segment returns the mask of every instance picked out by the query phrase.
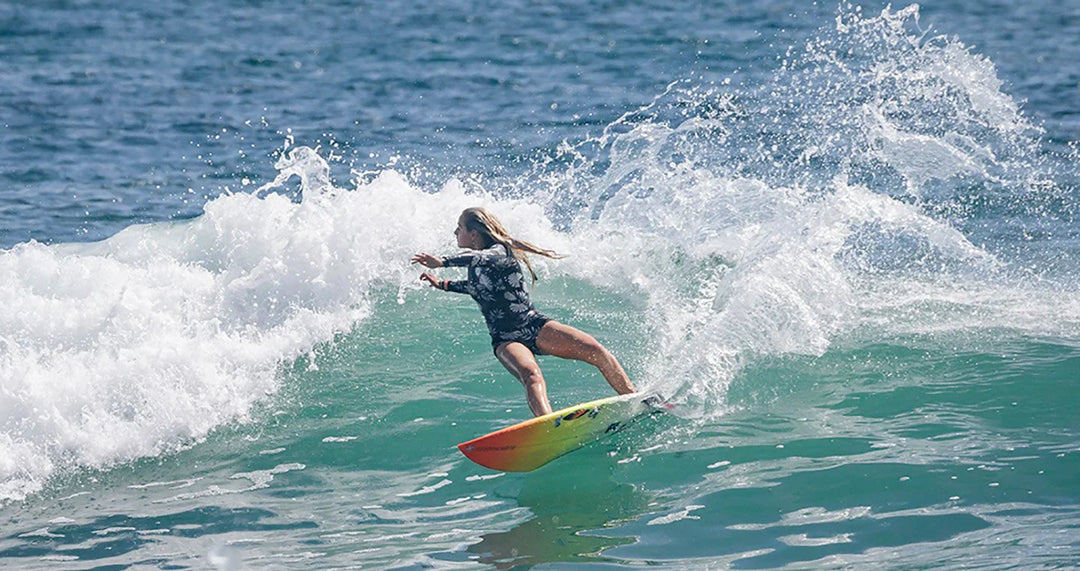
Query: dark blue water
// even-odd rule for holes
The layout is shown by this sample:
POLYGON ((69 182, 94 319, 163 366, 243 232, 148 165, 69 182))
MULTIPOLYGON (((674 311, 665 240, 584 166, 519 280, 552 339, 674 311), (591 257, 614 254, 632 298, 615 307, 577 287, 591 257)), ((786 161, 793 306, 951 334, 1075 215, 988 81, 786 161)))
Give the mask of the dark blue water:
MULTIPOLYGON (((937 2, 921 5, 779 2, 415 3, 236 1, 213 2, 9 2, 0 4, 0 412, 0 564, 20 568, 615 568, 1069 568, 1080 559, 1080 419, 1074 406, 1080 396, 1080 3, 937 2), (670 395, 676 412, 526 475, 493 474, 462 459, 453 445, 529 415, 518 386, 493 359, 472 301, 421 289, 407 260, 417 251, 449 253, 456 214, 477 203, 492 208, 517 235, 569 255, 540 264, 535 300, 545 312, 593 333, 618 355, 637 384, 670 395)), ((541 360, 556 407, 607 395, 602 378, 572 362, 541 360)))
MULTIPOLYGON (((30 239, 51 242, 101 239, 132 223, 197 215, 207 197, 265 179, 272 171, 271 156, 289 134, 300 143, 336 150, 343 157, 339 177, 348 178, 348 166, 363 169, 385 165, 398 156, 438 182, 449 172, 487 173, 509 168, 550 151, 562 141, 577 141, 651 100, 674 80, 723 81, 752 86, 766 82, 789 46, 801 46, 834 18, 839 8, 831 3, 769 2, 748 6, 738 2, 676 3, 558 3, 544 6, 499 2, 487 6, 458 1, 434 5, 367 3, 220 2, 152 3, 11 2, 1 7, 3 128, 0 243, 8 246, 30 239)), ((953 36, 994 63, 1009 95, 1024 105, 1026 115, 1046 128, 1047 149, 1063 153, 1077 137, 1080 96, 1077 92, 1078 7, 1069 2, 1039 4, 936 2, 921 8, 919 24, 927 34, 953 36)), ((877 13, 884 4, 860 4, 864 13, 877 13)))

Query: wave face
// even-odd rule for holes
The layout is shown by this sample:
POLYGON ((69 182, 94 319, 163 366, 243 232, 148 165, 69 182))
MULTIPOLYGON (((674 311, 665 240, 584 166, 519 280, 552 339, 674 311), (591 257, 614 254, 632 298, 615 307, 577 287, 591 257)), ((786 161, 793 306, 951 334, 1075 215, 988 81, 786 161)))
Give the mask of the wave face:
MULTIPOLYGON (((291 136, 268 164, 242 168, 243 187, 209 196, 192 218, 132 224, 96 243, 22 241, 0 254, 0 504, 6 511, 0 557, 45 565, 75 556, 137 566, 192 553, 223 569, 272 562, 389 567, 600 563, 632 565, 868 566, 899 552, 916 566, 1055 563, 1076 555, 1075 542, 1061 549, 1056 530, 1075 528, 1074 484, 1076 415, 1068 409, 1080 351, 1080 248, 1076 145, 1062 142, 1060 120, 1040 123, 1011 95, 994 62, 960 40, 924 31, 918 5, 869 15, 846 5, 782 54, 760 48, 769 68, 714 81, 693 70, 632 110, 613 94, 609 119, 544 124, 557 142, 503 157, 482 144, 462 169, 395 156, 378 164, 291 136), (555 471, 520 477, 481 473, 456 455, 451 445, 528 414, 516 386, 493 359, 472 301, 423 288, 408 260, 415 252, 450 253, 457 213, 477 204, 492 209, 515 235, 568 256, 535 260, 539 309, 597 335, 621 358, 639 386, 671 396, 675 414, 599 453, 591 449, 555 471), (1027 556, 979 548, 1024 540, 1033 542, 1027 556), (978 547, 956 556, 939 547, 959 537, 978 547), (257 539, 238 547, 226 537, 235 531, 257 539)), ((557 405, 595 398, 606 389, 600 377, 571 363, 543 360, 557 405)))
POLYGON ((918 6, 865 18, 857 12, 841 14, 832 30, 787 53, 772 80, 744 91, 677 81, 650 104, 607 126, 600 137, 563 149, 558 161, 537 168, 527 183, 553 189, 543 197, 554 219, 571 227, 570 235, 593 245, 612 265, 583 264, 578 275, 607 286, 632 282, 650 302, 649 314, 662 340, 650 376, 681 379, 665 389, 692 394, 710 409, 722 407, 725 388, 747 360, 791 354, 820 356, 836 343, 862 343, 913 334, 983 335, 998 331, 1076 341, 1077 330, 1076 249, 1054 239, 1031 242, 1033 236, 1075 236, 1074 160, 1045 153, 1039 128, 1001 88, 994 64, 954 39, 916 34, 918 6))

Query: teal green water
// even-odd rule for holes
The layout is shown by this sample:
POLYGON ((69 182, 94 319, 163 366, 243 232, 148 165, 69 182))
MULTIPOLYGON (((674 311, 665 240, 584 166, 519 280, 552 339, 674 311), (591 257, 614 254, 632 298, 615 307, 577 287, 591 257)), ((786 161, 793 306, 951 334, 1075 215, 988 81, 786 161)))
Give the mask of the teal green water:
MULTIPOLYGON (((1079 17, 1070 2, 936 2, 934 6, 760 2, 433 3, 118 1, 0 3, 0 109, 0 319, 0 567, 31 570, 210 569, 1052 569, 1080 567, 1080 123, 1079 17), (421 287, 413 254, 451 254, 457 213, 476 205, 490 208, 516 236, 567 255, 538 261, 534 300, 541 311, 595 335, 619 357, 637 385, 667 395, 675 408, 527 474, 500 474, 469 463, 455 444, 529 417, 522 389, 493 358, 482 319, 471 299, 421 287)), ((613 394, 596 370, 547 357, 541 360, 555 407, 613 394)))
MULTIPOLYGON (((394 292, 383 292, 374 308, 376 317, 282 369, 282 389, 248 422, 221 429, 187 450, 106 470, 75 472, 34 500, 5 508, 5 530, 20 530, 2 539, 0 554, 24 568, 116 566, 258 568, 448 568, 480 562, 502 568, 543 564, 739 568, 881 566, 893 568, 1068 566, 1080 552, 1075 532, 1080 510, 1077 499, 1080 350, 1049 341, 1014 337, 964 343, 964 339, 914 336, 832 350, 819 357, 764 358, 749 365, 729 386, 726 412, 694 418, 665 414, 570 455, 530 474, 500 474, 473 465, 458 454, 454 444, 528 415, 520 389, 491 357, 475 310, 461 300, 421 294, 398 304, 394 292)), ((649 337, 628 300, 578 283, 559 281, 538 290, 555 315, 602 335, 623 356, 632 375, 640 372, 649 337)), ((580 365, 548 358, 543 363, 554 402, 561 405, 607 394, 602 378, 580 365)))

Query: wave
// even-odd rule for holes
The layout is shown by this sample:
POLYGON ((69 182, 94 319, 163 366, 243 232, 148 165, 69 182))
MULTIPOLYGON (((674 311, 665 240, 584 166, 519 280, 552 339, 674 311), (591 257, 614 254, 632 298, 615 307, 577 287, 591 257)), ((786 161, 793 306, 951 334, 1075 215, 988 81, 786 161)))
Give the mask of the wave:
MULTIPOLYGON (((389 286, 403 290, 420 287, 406 261, 415 251, 447 249, 451 232, 436 235, 430 229, 448 225, 446 214, 475 203, 455 182, 437 194, 424 193, 391 170, 348 192, 339 191, 317 176, 327 164, 307 147, 288 152, 280 167, 304 174, 303 202, 294 202, 279 194, 234 194, 209 201, 202 216, 186 222, 133 226, 100 243, 48 246, 31 242, 0 253, 0 298, 8 309, 0 319, 0 411, 0 499, 20 499, 37 490, 57 470, 78 466, 102 467, 132 459, 166 453, 198 441, 217 426, 246 418, 254 404, 277 391, 277 369, 370 316, 372 291, 389 286)), ((538 207, 500 207, 509 220, 536 219, 538 207)))
POLYGON ((835 27, 784 53, 772 81, 742 89, 684 81, 674 82, 651 103, 620 118, 593 139, 563 146, 555 158, 539 164, 523 183, 539 187, 553 219, 592 242, 609 259, 635 261, 612 268, 583 268, 579 272, 602 284, 635 283, 649 299, 649 316, 661 340, 648 376, 673 380, 666 386, 707 415, 723 409, 727 387, 750 360, 787 355, 820 355, 839 340, 880 339, 930 332, 937 334, 1006 331, 1075 343, 1078 337, 1077 253, 1071 225, 1077 214, 1074 196, 1075 158, 1046 153, 1041 130, 1004 91, 992 62, 955 40, 920 29, 918 5, 869 17, 849 7, 839 13, 835 27))
POLYGON ((0 500, 19 500, 41 489, 56 473, 81 467, 98 468, 189 447, 222 425, 248 419, 254 406, 279 390, 279 368, 376 315, 373 305, 382 294, 403 298, 422 287, 407 259, 417 251, 450 251, 455 215, 467 206, 487 206, 521 237, 570 255, 565 261, 537 263, 541 276, 587 281, 617 298, 643 300, 643 318, 656 339, 638 384, 663 390, 706 417, 724 413, 726 389, 748 362, 788 355, 822 355, 837 343, 860 343, 907 335, 999 332, 1080 343, 1080 295, 1075 286, 1075 246, 1050 240, 1049 247, 1072 253, 1052 269, 1032 265, 1012 231, 1017 220, 1050 233, 1076 214, 1060 168, 1040 150, 1039 130, 1003 90, 990 61, 953 40, 919 31, 917 6, 864 19, 857 11, 842 12, 835 27, 785 55, 772 84, 740 89, 727 84, 674 83, 653 102, 613 122, 597 137, 564 145, 524 174, 486 183, 454 179, 435 189, 422 188, 394 170, 358 174, 348 190, 332 183, 327 160, 308 147, 285 148, 277 165, 280 175, 253 194, 231 194, 208 201, 201 216, 187 221, 133 226, 100 243, 49 246, 30 242, 0 253, 0 421, 0 500), (293 176, 301 179, 299 200, 275 191, 293 176))

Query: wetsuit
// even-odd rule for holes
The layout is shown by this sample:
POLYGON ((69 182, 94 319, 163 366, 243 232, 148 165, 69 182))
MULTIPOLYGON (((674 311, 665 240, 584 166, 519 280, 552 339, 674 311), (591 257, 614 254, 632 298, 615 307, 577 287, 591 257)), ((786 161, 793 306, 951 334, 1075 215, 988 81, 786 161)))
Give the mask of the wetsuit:
POLYGON ((542 354, 535 342, 540 330, 551 319, 537 311, 531 302, 519 262, 504 245, 496 244, 484 250, 465 252, 441 259, 444 267, 468 266, 468 279, 455 281, 447 280, 441 283, 444 290, 470 295, 478 304, 487 324, 494 349, 507 342, 521 342, 535 354, 542 354))

